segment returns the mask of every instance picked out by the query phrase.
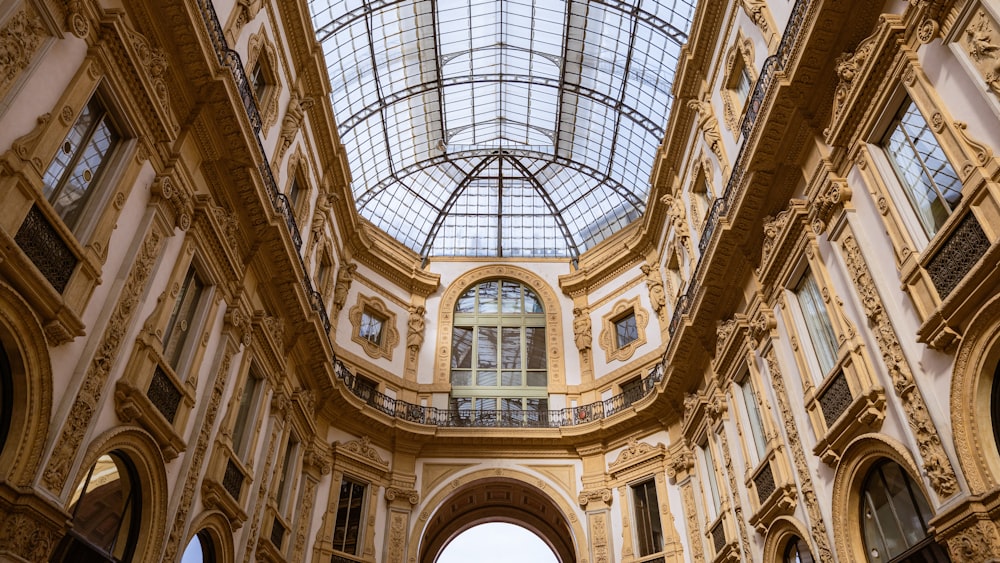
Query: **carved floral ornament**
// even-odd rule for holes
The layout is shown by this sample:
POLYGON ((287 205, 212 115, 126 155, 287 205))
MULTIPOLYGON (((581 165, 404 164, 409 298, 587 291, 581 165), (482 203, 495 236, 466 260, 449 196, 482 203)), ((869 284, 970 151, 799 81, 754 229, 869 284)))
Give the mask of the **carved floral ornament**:
POLYGON ((47 34, 41 20, 35 12, 31 2, 24 2, 21 9, 8 19, 0 30, 0 94, 6 91, 24 69, 30 64, 31 58, 40 45, 42 37, 47 34))
POLYGON ((973 64, 980 73, 988 88, 996 95, 1000 95, 1000 43, 1000 39, 997 32, 998 26, 995 20, 987 10, 980 6, 959 38, 959 42, 965 50, 973 64))
POLYGON ((389 462, 383 459, 377 450, 371 444, 371 439, 367 436, 362 436, 360 439, 349 441, 345 443, 335 442, 333 446, 336 452, 346 452, 361 460, 365 461, 368 465, 373 465, 379 469, 386 470, 389 468, 389 462))
POLYGON ((647 460, 653 457, 665 455, 665 448, 662 444, 652 445, 644 442, 640 442, 632 438, 614 461, 608 465, 609 472, 617 472, 647 460))

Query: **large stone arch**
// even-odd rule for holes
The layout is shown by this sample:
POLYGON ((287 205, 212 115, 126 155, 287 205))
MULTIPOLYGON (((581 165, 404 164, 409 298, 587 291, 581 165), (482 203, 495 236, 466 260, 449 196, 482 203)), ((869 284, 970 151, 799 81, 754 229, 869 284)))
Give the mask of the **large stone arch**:
POLYGON ((158 561, 162 555, 163 541, 167 533, 167 523, 168 483, 165 467, 166 463, 154 438, 141 428, 133 426, 118 426, 107 431, 95 438, 88 447, 82 463, 73 478, 74 488, 84 478, 92 465, 103 455, 113 451, 119 451, 126 455, 135 468, 140 483, 141 523, 138 542, 133 561, 158 561))
POLYGON ((565 392, 564 358, 562 338, 563 333, 561 308, 556 292, 547 281, 529 270, 516 266, 500 264, 482 266, 471 270, 460 276, 446 288, 442 296, 438 314, 437 344, 435 357, 434 382, 440 386, 449 384, 449 368, 452 332, 454 322, 453 313, 458 298, 469 286, 484 280, 494 278, 505 278, 518 281, 532 288, 542 301, 545 308, 546 322, 547 356, 550 392, 565 392))
POLYGON ((221 512, 217 510, 211 510, 198 515, 192 522, 188 532, 187 542, 185 542, 185 546, 193 540, 198 533, 205 532, 213 543, 215 563, 235 563, 235 548, 233 542, 234 532, 227 517, 221 512))
POLYGON ((879 434, 865 434, 857 438, 848 445, 836 469, 832 497, 833 527, 838 558, 842 561, 866 561, 860 518, 861 494, 862 482, 870 469, 880 461, 888 459, 900 465, 914 483, 918 486, 932 508, 936 511, 936 506, 918 467, 911 454, 904 445, 887 436, 879 434))
POLYGON ((991 388, 1000 360, 1000 295, 991 300, 969 323, 969 327, 958 348, 951 385, 950 406, 954 443, 960 467, 972 495, 982 494, 995 489, 1000 483, 1000 452, 994 438, 990 413, 991 388))
POLYGON ((814 560, 819 560, 815 543, 809 530, 803 523, 792 517, 784 516, 778 518, 771 524, 766 533, 763 551, 763 562, 781 562, 788 542, 794 535, 807 542, 814 560))
POLYGON ((41 460, 42 452, 49 430, 53 386, 50 360, 44 334, 29 305, 7 284, 0 282, 0 343, 3 347, 10 363, 13 382, 12 412, 9 432, 0 457, 0 480, 19 486, 30 486, 41 460))
POLYGON ((519 525, 534 532, 550 546, 562 563, 573 563, 583 560, 583 554, 587 553, 583 528, 570 499, 556 493, 540 479, 516 470, 495 468, 476 471, 454 479, 427 500, 411 533, 408 560, 432 563, 450 540, 471 527, 488 522, 505 522, 519 525))

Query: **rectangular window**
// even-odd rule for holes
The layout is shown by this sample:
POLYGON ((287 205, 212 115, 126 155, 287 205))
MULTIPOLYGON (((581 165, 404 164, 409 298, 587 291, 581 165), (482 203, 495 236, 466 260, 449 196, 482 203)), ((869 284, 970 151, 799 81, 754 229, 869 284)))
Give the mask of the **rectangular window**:
POLYGON ((359 330, 360 337, 376 345, 381 345, 383 336, 383 328, 385 323, 385 319, 375 314, 366 308, 362 314, 361 324, 359 330))
POLYGON ((616 342, 618 349, 623 348, 632 342, 638 339, 638 331, 634 310, 628 313, 614 322, 616 337, 616 342))
POLYGON ((881 144, 908 200, 928 237, 933 237, 960 202, 962 185, 958 175, 951 165, 922 114, 912 101, 906 101, 893 120, 881 144))
MULTIPOLYGON (((255 64, 250 74, 249 79, 252 88, 256 99, 259 104, 262 100, 268 86, 263 67, 259 59, 255 64)), ((263 56, 262 52, 259 56, 263 56)))
POLYGON ((43 176, 43 193, 70 230, 75 229, 101 175, 107 167, 115 148, 121 140, 121 135, 98 96, 94 96, 82 110, 43 176))
POLYGON ((291 435, 286 446, 281 475, 277 491, 277 506, 282 515, 287 516, 288 512, 287 500, 291 497, 290 490, 294 480, 292 477, 296 462, 296 457, 298 442, 294 435, 291 435))
POLYGON ((810 271, 806 270, 802 277, 794 290, 801 313, 806 326, 809 338, 818 361, 822 377, 829 373, 836 363, 838 346, 834 331, 825 307, 821 291, 810 271))
POLYGON ((342 483, 337 508, 333 541, 333 549, 351 555, 358 555, 360 546, 362 515, 365 497, 366 485, 355 481, 345 476, 342 483))
POLYGON ((253 367, 251 367, 244 386, 232 432, 232 442, 235 453, 244 461, 249 451, 249 445, 252 428, 255 424, 255 418, 262 380, 253 367))
POLYGON ((748 439, 751 443, 749 448, 753 454, 756 454, 755 463, 758 463, 766 457, 766 439, 764 431, 760 412, 750 377, 748 375, 740 385, 740 386, 749 427, 748 439))
POLYGON ((197 331, 195 324, 195 319, 206 288, 193 266, 189 268, 177 297, 171 316, 164 332, 163 347, 163 356, 175 371, 179 371, 182 354, 195 339, 194 335, 197 331))
POLYGON ((637 377, 622 384, 621 389, 625 404, 629 405, 640 399, 644 396, 642 381, 641 377, 637 377))
POLYGON ((718 517, 721 511, 721 501, 719 485, 716 479, 715 467, 710 444, 707 442, 703 445, 698 447, 698 451, 704 474, 707 487, 703 487, 704 493, 708 496, 709 518, 713 521, 718 517))
POLYGON ((659 511, 659 504, 654 480, 650 480, 631 487, 634 505, 635 534, 640 558, 663 551, 663 537, 659 511))
POLYGON ((736 93, 741 103, 745 103, 751 93, 752 85, 752 81, 748 70, 744 63, 741 67, 737 77, 737 81, 735 87, 736 93))

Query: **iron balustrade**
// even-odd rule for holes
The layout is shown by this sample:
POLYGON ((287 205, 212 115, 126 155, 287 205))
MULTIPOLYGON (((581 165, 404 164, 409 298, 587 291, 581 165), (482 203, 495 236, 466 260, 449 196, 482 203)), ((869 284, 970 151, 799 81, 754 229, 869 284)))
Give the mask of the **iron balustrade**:
MULTIPOLYGON (((640 397, 633 397, 639 392, 631 390, 607 400, 577 407, 550 411, 473 411, 447 410, 406 403, 373 391, 366 399, 374 408, 391 416, 409 421, 442 426, 554 427, 580 424, 608 417, 627 408, 640 397)), ((765 99, 771 90, 777 72, 785 69, 806 18, 810 0, 796 0, 776 53, 766 59, 752 92, 740 128, 744 143, 740 148, 733 169, 722 196, 714 201, 699 241, 699 250, 703 256, 714 236, 720 218, 730 211, 735 201, 749 155, 745 148, 747 139, 756 124, 765 99)), ((250 125, 255 134, 261 157, 260 174, 274 211, 282 216, 297 252, 302 271, 306 272, 305 263, 301 254, 302 238, 286 196, 278 191, 260 135, 262 124, 259 109, 239 54, 228 46, 223 30, 211 0, 198 0, 206 28, 220 65, 230 70, 250 125)), ((669 332, 672 337, 679 326, 681 317, 689 311, 700 288, 696 281, 705 265, 700 256, 691 278, 692 282, 678 301, 669 325, 669 332)), ((307 273, 302 282, 311 307, 319 315, 329 341, 330 319, 321 295, 314 289, 307 273)), ((662 378, 664 369, 661 361, 642 382, 641 393, 644 398, 662 378)), ((353 376, 334 355, 334 370, 353 393, 356 389, 350 382, 353 376)))
POLYGON ((580 406, 554 410, 496 410, 442 409, 414 404, 393 398, 379 392, 365 379, 356 375, 339 359, 334 359, 334 374, 350 392, 375 410, 391 417, 411 422, 442 427, 519 428, 554 428, 577 425, 607 418, 628 409, 636 402, 650 395, 662 378, 665 370, 663 364, 656 364, 638 385, 608 399, 580 406))

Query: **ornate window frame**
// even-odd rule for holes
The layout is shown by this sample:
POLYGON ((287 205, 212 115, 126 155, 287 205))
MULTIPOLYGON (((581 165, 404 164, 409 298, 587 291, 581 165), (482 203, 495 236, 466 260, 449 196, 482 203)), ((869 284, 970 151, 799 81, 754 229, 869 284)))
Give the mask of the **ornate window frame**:
POLYGON ((641 301, 639 295, 630 299, 618 301, 612 308, 610 312, 602 316, 602 329, 599 339, 599 345, 604 350, 606 357, 606 362, 610 363, 612 360, 627 361, 634 355, 635 351, 647 342, 645 329, 648 324, 649 314, 641 305, 641 301), (616 338, 616 322, 630 314, 634 314, 638 336, 626 345, 619 347, 616 338))
POLYGON ((396 315, 382 300, 374 296, 369 297, 362 294, 358 294, 357 304, 349 310, 349 319, 352 326, 351 341, 360 345, 367 355, 374 359, 384 358, 392 361, 393 350, 399 342, 399 334, 396 328, 396 315), (361 336, 362 319, 365 313, 379 317, 383 320, 382 334, 380 343, 375 343, 361 336))
POLYGON ((250 79, 249 75, 255 67, 259 64, 266 83, 263 99, 256 99, 257 107, 261 120, 261 133, 266 137, 270 129, 276 123, 278 111, 278 103, 282 89, 282 83, 279 73, 280 68, 276 49, 266 32, 263 23, 257 33, 251 34, 248 41, 248 54, 246 67, 248 84, 250 79))
POLYGON ((383 458, 366 435, 358 439, 333 443, 333 460, 326 514, 317 537, 316 560, 330 560, 333 553, 344 553, 335 550, 332 542, 335 530, 340 488, 345 477, 355 482, 366 486, 365 497, 358 534, 359 552, 349 556, 368 562, 375 562, 374 548, 376 531, 375 520, 378 509, 378 489, 389 486, 390 463, 383 458))
POLYGON ((622 555, 632 554, 637 559, 652 558, 656 555, 666 555, 669 561, 671 553, 679 555, 682 551, 678 532, 673 523, 676 518, 671 514, 665 480, 668 456, 667 448, 660 443, 654 445, 632 438, 607 466, 608 476, 612 479, 611 486, 617 488, 619 498, 623 505, 622 512, 624 519, 636 522, 636 508, 632 492, 634 487, 653 481, 659 505, 655 508, 658 512, 663 543, 661 551, 639 556, 638 548, 637 526, 632 526, 632 531, 623 534, 622 555))
POLYGON ((739 125, 752 94, 754 85, 758 77, 755 69, 753 41, 743 36, 742 31, 737 31, 737 36, 727 52, 725 69, 722 80, 723 87, 721 93, 724 109, 724 120, 728 128, 738 137, 740 133, 739 125), (745 99, 740 99, 737 89, 739 80, 744 71, 750 82, 750 90, 745 99))
POLYGON ((702 153, 697 160, 694 167, 692 177, 693 179, 688 190, 690 210, 689 215, 693 229, 700 234, 704 228, 707 218, 710 213, 716 197, 713 183, 713 168, 710 159, 702 153))

